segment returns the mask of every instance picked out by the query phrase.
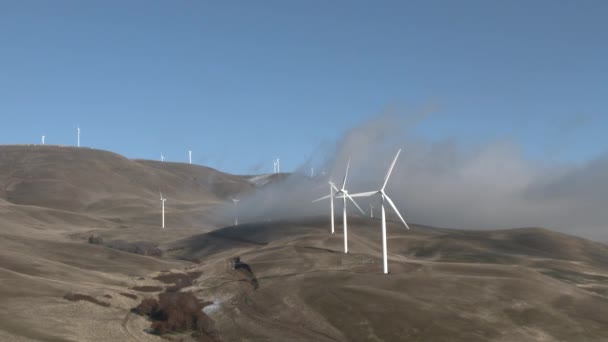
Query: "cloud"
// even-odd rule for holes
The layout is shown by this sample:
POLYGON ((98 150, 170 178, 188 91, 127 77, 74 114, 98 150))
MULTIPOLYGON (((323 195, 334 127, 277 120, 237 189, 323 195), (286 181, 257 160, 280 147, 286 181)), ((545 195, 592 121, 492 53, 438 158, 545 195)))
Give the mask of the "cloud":
MULTIPOLYGON (((608 154, 584 164, 558 164, 524 159, 516 143, 503 139, 481 146, 466 149, 455 141, 432 143, 412 137, 407 130, 426 115, 403 116, 395 112, 388 112, 348 131, 330 151, 324 162, 315 169, 326 171, 326 177, 310 178, 308 173, 294 174, 285 180, 269 186, 243 199, 240 206, 242 221, 327 215, 329 205, 325 203, 311 203, 311 200, 329 193, 327 182, 329 177, 341 184, 347 159, 352 159, 347 185, 350 192, 369 191, 380 187, 389 164, 399 148, 403 150, 386 189, 408 222, 450 228, 477 229, 494 229, 539 226, 596 239, 608 240, 608 209, 608 154)), ((369 200, 360 199, 362 208, 369 208, 369 200)), ((337 205, 338 213, 342 205, 337 205)), ((301 170, 310 170, 308 166, 301 170)))

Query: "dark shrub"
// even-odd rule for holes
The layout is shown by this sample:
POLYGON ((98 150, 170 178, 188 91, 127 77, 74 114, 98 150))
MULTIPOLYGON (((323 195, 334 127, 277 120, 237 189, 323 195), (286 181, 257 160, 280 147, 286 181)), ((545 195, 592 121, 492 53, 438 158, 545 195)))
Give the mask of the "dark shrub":
POLYGON ((92 235, 88 238, 88 242, 91 244, 95 244, 99 245, 103 244, 103 238, 100 236, 96 236, 92 235))
POLYGON ((146 298, 142 300, 142 301, 136 308, 132 309, 132 312, 143 316, 145 315, 149 316, 151 315, 158 310, 158 303, 156 299, 150 298, 146 298))
POLYGON ((141 292, 157 292, 162 290, 162 288, 158 286, 136 286, 131 288, 133 290, 141 292))
POLYGON ((104 244, 104 246, 114 249, 129 253, 141 255, 149 256, 162 257, 162 252, 157 246, 152 243, 144 241, 133 242, 129 242, 124 240, 113 240, 104 244))
POLYGON ((111 305, 108 303, 102 302, 92 297, 87 295, 70 293, 66 294, 63 298, 70 301, 78 301, 82 300, 87 301, 104 307, 108 307, 111 305))
POLYGON ((138 297, 136 295, 128 293, 118 293, 121 295, 128 298, 133 299, 137 299, 138 297))
POLYGON ((158 300, 148 298, 143 300, 133 311, 141 315, 147 315, 153 322, 151 328, 153 333, 161 335, 173 332, 185 332, 192 331, 198 340, 214 340, 217 336, 214 330, 212 320, 202 312, 204 305, 190 292, 177 292, 173 293, 161 293, 158 300))
POLYGON ((202 275, 202 272, 194 272, 190 272, 185 274, 181 273, 168 273, 162 274, 154 278, 154 279, 164 282, 162 283, 173 284, 173 286, 167 288, 166 292, 177 292, 183 288, 193 285, 193 280, 196 279, 202 275))

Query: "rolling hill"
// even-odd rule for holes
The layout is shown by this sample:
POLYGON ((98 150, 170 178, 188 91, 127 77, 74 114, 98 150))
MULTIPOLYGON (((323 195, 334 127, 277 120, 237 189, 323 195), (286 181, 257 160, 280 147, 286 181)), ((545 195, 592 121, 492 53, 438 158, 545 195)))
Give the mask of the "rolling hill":
POLYGON ((202 303, 207 330, 193 337, 189 330, 165 336, 174 340, 230 341, 608 341, 608 245, 540 228, 523 228, 489 231, 455 230, 412 224, 410 232, 389 220, 389 275, 382 275, 380 221, 363 217, 349 217, 349 254, 344 254, 340 219, 336 219, 336 234, 329 233, 329 217, 246 223, 238 226, 225 226, 229 221, 219 213, 233 195, 252 192, 281 176, 234 176, 201 166, 128 159, 107 151, 55 146, 0 146, 0 302, 0 341, 163 341, 159 336, 148 333, 152 322, 131 311, 147 298, 174 298, 175 293, 192 292, 202 303), (168 229, 159 229, 158 190, 168 197, 168 229), (163 253, 153 257, 136 249, 151 245, 163 253))

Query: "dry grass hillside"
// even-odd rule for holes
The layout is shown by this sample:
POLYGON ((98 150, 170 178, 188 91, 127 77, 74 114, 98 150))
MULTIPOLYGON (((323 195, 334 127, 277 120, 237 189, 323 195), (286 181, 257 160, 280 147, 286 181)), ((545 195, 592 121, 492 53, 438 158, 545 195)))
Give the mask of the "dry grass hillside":
POLYGON ((349 254, 344 254, 341 220, 336 218, 336 234, 329 233, 329 218, 253 223, 224 227, 230 220, 219 214, 232 196, 253 191, 287 176, 232 176, 206 167, 174 163, 133 160, 106 151, 54 146, 0 146, 0 341, 260 341, 608 341, 608 245, 540 228, 524 228, 495 231, 473 231, 442 229, 413 224, 410 232, 393 222, 388 223, 389 275, 382 274, 380 220, 353 216, 349 221, 349 254), (158 189, 167 197, 167 229, 160 229, 158 189))
POLYGON ((342 233, 329 234, 329 220, 245 225, 229 227, 181 240, 166 247, 173 255, 204 262, 199 269, 209 276, 201 279, 197 289, 201 297, 214 298, 219 304, 213 318, 227 340, 253 340, 378 341, 603 341, 608 339, 608 246, 539 228, 526 228, 497 231, 464 231, 415 226, 408 232, 395 223, 389 223, 389 275, 382 274, 380 222, 371 218, 351 219, 349 226, 350 254, 344 255, 342 233), (248 272, 233 270, 225 264, 237 256, 248 272))
POLYGON ((251 191, 254 187, 241 177, 229 175, 207 167, 179 163, 130 160, 117 154, 106 151, 82 148, 47 146, 3 146, 0 150, 0 197, 14 204, 33 205, 77 212, 116 214, 116 207, 134 209, 146 207, 158 200, 160 190, 166 197, 185 205, 191 202, 217 202, 239 193, 251 191))

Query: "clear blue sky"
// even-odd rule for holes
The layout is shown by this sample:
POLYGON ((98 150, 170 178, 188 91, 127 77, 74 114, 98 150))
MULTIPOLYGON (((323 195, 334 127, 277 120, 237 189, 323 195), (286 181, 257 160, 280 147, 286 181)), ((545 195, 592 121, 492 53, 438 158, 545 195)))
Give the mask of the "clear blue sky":
POLYGON ((169 160, 186 161, 188 148, 192 148, 196 162, 238 173, 246 173, 265 162, 263 171, 272 171, 272 157, 281 156, 283 171, 296 167, 322 142, 336 141, 348 128, 366 121, 390 104, 418 108, 431 105, 438 109, 415 129, 415 134, 432 141, 453 139, 466 145, 503 138, 515 139, 529 158, 584 162, 608 150, 608 1, 264 1, 4 1, 0 2, 0 144, 38 142, 44 132, 48 143, 75 144, 75 127, 81 124, 83 145, 115 151, 132 158, 158 159, 161 150, 169 160))

